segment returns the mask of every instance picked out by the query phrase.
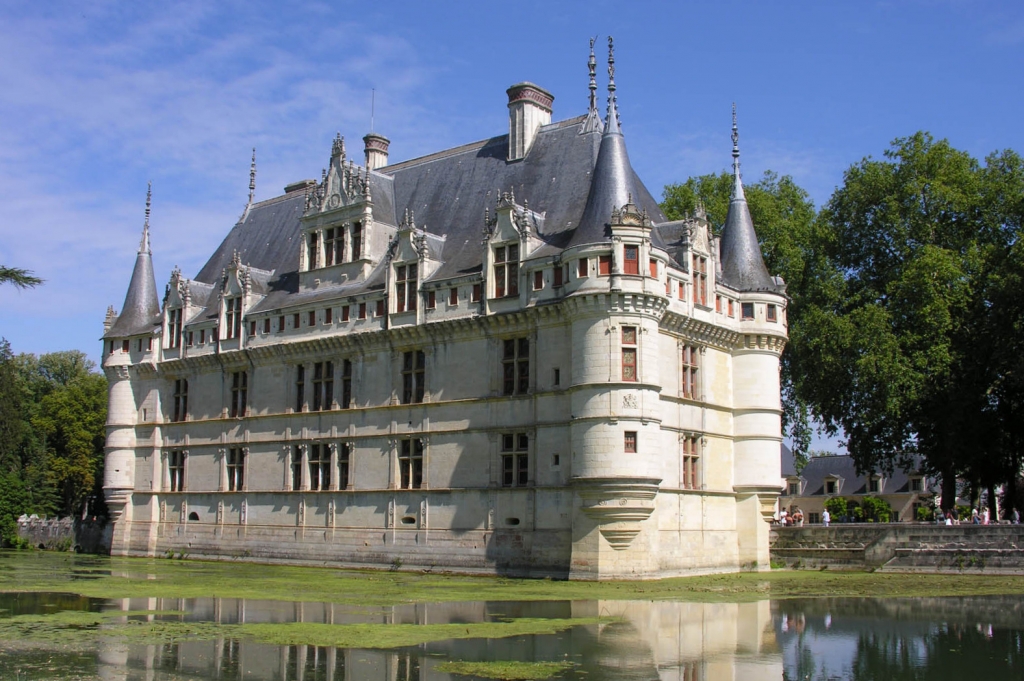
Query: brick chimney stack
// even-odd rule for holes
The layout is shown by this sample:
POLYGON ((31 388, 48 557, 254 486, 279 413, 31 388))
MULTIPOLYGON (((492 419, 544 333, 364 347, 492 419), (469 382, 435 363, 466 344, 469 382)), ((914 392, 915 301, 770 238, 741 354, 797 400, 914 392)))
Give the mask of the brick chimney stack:
POLYGON ((382 135, 371 132, 363 137, 365 157, 365 164, 368 169, 373 170, 386 166, 388 162, 388 151, 390 140, 382 135))
POLYGON ((512 86, 507 90, 509 114, 509 137, 508 160, 512 161, 524 158, 531 147, 539 128, 551 122, 553 95, 535 84, 524 82, 512 86))

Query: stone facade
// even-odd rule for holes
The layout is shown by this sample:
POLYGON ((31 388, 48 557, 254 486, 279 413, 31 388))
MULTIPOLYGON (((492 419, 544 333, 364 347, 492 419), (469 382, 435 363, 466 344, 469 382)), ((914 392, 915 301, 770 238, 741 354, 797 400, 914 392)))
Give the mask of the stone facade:
POLYGON ((321 181, 296 182, 282 196, 250 205, 194 280, 173 272, 162 305, 156 298, 147 223, 123 312, 108 312, 102 362, 110 383, 105 493, 115 521, 112 553, 134 555, 173 553, 270 561, 486 572, 579 579, 641 578, 768 567, 768 523, 781 488, 779 359, 786 337, 784 284, 764 269, 740 182, 734 118, 736 188, 723 234, 717 238, 702 211, 685 221, 668 222, 629 164, 611 81, 608 114, 602 122, 593 103, 586 115, 550 124, 551 94, 526 82, 509 89, 510 135, 383 167, 378 136, 367 142, 365 166, 356 166, 337 137, 321 181))

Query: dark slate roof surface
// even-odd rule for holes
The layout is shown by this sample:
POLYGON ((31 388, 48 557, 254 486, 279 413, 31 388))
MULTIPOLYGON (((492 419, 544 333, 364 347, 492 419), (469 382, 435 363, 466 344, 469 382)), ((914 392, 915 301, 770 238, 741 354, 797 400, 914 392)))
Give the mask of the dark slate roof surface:
MULTIPOLYGON (((858 474, 853 458, 848 455, 811 457, 799 476, 805 481, 803 496, 823 495, 825 479, 831 476, 842 478, 843 483, 839 491, 840 495, 867 494, 867 476, 858 474)), ((918 457, 909 469, 895 468, 890 476, 878 470, 873 475, 883 477, 883 485, 878 494, 886 494, 909 492, 909 480, 911 475, 921 475, 923 461, 918 457)), ((783 467, 783 477, 791 477, 793 473, 787 473, 783 467)))
POLYGON ((104 338, 122 337, 148 333, 161 325, 160 303, 158 298, 147 227, 144 232, 123 307, 113 326, 104 334, 104 338))

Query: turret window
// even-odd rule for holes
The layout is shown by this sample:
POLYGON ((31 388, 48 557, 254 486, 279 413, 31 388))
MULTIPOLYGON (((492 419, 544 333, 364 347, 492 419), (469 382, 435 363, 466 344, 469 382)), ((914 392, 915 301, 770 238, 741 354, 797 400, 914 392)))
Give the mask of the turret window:
POLYGON ((753 303, 741 303, 741 320, 754 320, 754 307, 753 303))
POLYGON ((612 262, 611 255, 599 255, 598 270, 598 276, 609 276, 611 273, 611 266, 612 262))
POLYGON ((639 275, 639 247, 635 245, 625 245, 624 249, 623 270, 624 274, 631 275, 639 275))
POLYGON ((225 298, 225 337, 228 339, 238 338, 241 334, 242 304, 241 297, 225 298))
POLYGON ((495 248, 494 266, 495 296, 497 298, 518 296, 519 262, 519 245, 511 244, 495 248))
POLYGON ((769 322, 777 322, 777 306, 773 304, 766 304, 766 320, 769 322))
POLYGON ((637 453, 637 432, 633 431, 626 431, 624 434, 624 453, 637 453))
POLYGON ((634 382, 637 381, 637 327, 631 326, 624 326, 622 329, 622 381, 634 382))
POLYGON ((417 265, 415 264, 396 266, 396 312, 412 311, 416 311, 417 281, 417 265))

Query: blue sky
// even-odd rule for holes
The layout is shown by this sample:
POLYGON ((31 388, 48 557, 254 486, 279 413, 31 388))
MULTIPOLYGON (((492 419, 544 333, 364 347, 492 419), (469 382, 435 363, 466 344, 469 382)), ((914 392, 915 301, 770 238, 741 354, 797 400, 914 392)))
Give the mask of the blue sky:
POLYGON ((587 38, 614 35, 619 106, 632 162, 650 189, 729 167, 730 107, 738 103, 745 178, 753 182, 766 168, 795 177, 819 205, 826 202, 847 167, 867 155, 880 156, 891 140, 924 129, 979 157, 1004 147, 1023 152, 1024 3, 926 0, 897 2, 441 2, 80 2, 0 3, 0 252, 0 264, 29 268, 47 281, 35 290, 0 289, 0 332, 19 353, 78 348, 98 359, 104 311, 122 304, 142 226, 146 181, 153 181, 152 239, 158 287, 162 290, 174 265, 193 276, 239 216, 246 201, 251 147, 258 148, 257 199, 271 198, 288 182, 319 176, 337 130, 357 149, 370 126, 371 88, 376 90, 375 130, 391 138, 391 159, 399 160, 502 133, 507 127, 506 87, 527 79, 555 93, 554 119, 581 114, 587 106, 587 38))

